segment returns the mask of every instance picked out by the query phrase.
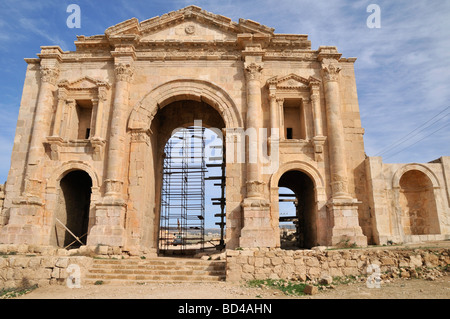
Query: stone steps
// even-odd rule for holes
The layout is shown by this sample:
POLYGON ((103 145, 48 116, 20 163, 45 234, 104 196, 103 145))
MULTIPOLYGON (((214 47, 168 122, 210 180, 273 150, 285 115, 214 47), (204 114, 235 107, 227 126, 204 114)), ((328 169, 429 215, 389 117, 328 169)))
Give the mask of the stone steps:
POLYGON ((135 259, 113 260, 115 259, 95 259, 84 279, 85 284, 94 284, 97 282, 102 282, 102 284, 116 284, 120 285, 129 284, 135 284, 171 282, 213 282, 225 280, 226 274, 226 266, 225 261, 210 261, 189 259, 173 258, 167 258, 163 257, 143 260, 135 259))

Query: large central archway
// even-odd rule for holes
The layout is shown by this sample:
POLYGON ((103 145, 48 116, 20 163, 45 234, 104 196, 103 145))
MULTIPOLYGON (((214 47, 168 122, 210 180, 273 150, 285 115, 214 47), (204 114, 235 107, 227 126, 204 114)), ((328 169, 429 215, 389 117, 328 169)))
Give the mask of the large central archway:
POLYGON ((207 103, 190 100, 182 100, 169 103, 157 113, 152 124, 152 132, 157 132, 157 173, 155 177, 157 184, 155 202, 159 202, 156 206, 159 229, 158 234, 158 250, 160 254, 169 255, 177 254, 186 255, 194 254, 205 247, 206 238, 205 233, 205 227, 211 228, 214 212, 206 209, 211 189, 205 189, 207 175, 209 175, 206 163, 208 159, 205 129, 212 128, 219 136, 220 142, 219 146, 223 145, 221 131, 225 125, 219 113, 207 103))
MULTIPOLYGON (((244 126, 241 115, 234 101, 224 89, 210 82, 194 79, 178 79, 163 84, 153 89, 136 104, 129 117, 128 126, 130 137, 129 200, 130 204, 127 209, 127 245, 131 247, 141 246, 157 252, 159 232, 161 188, 164 146, 171 136, 174 129, 193 125, 196 120, 201 121, 203 127, 220 129, 227 128, 240 128, 244 126)), ((227 226, 226 237, 227 247, 236 247, 239 240, 241 225, 240 205, 241 199, 231 195, 239 192, 239 187, 242 183, 242 176, 239 163, 226 163, 226 172, 233 172, 233 189, 226 186, 226 220, 227 226)))

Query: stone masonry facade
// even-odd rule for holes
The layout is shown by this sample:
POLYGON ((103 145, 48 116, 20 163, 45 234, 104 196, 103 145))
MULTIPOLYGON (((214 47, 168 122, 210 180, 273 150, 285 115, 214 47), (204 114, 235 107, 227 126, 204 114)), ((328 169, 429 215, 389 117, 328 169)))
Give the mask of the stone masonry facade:
POLYGON ((327 277, 336 278, 346 278, 360 276, 366 279, 372 274, 373 270, 377 269, 379 276, 383 275, 385 280, 390 277, 415 278, 426 278, 427 269, 437 269, 446 274, 450 260, 450 250, 446 248, 437 248, 433 249, 421 248, 414 249, 405 247, 397 249, 354 249, 328 250, 324 249, 304 250, 290 250, 258 248, 227 251, 227 281, 245 281, 259 279, 314 281, 327 277))
MULTIPOLYGON (((322 46, 313 50, 306 34, 277 34, 274 29, 250 20, 241 19, 237 22, 194 6, 189 7, 140 22, 134 18, 108 28, 103 35, 77 36, 75 51, 63 51, 57 46, 43 46, 37 58, 26 58, 27 68, 12 154, 11 166, 6 184, 0 187, 0 243, 66 247, 74 238, 66 236, 64 228, 71 230, 83 245, 94 247, 103 245, 138 254, 146 249, 157 253, 160 221, 162 166, 164 145, 174 129, 191 125, 197 120, 222 132, 226 150, 226 249, 244 248, 280 249, 280 229, 279 188, 287 187, 297 194, 302 210, 298 213, 304 221, 302 249, 350 242, 362 247, 366 245, 447 239, 450 235, 450 157, 443 157, 431 163, 385 164, 381 158, 365 156, 354 68, 356 58, 346 58, 333 46, 322 46)), ((307 252, 279 252, 288 262, 307 252)))

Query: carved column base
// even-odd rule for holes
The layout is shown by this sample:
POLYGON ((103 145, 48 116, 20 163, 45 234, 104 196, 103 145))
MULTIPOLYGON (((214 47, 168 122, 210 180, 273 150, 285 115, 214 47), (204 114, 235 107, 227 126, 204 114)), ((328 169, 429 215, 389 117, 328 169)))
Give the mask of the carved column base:
POLYGON ((359 225, 358 214, 358 206, 359 202, 354 199, 332 199, 327 205, 329 211, 333 219, 333 227, 331 233, 331 245, 355 245, 359 247, 367 247, 367 237, 363 235, 362 229, 359 225))
POLYGON ((96 204, 95 217, 95 223, 89 233, 87 240, 87 245, 90 246, 102 245, 122 247, 125 245, 126 235, 124 224, 126 209, 126 204, 123 200, 107 198, 101 203, 96 204))
POLYGON ((120 198, 120 194, 122 194, 123 186, 123 182, 119 180, 115 180, 110 179, 106 180, 105 181, 105 189, 106 189, 105 193, 106 197, 111 198, 113 198, 110 200, 114 200, 116 198, 120 198))
POLYGON ((276 247, 278 242, 279 232, 273 229, 272 226, 270 214, 270 203, 264 199, 258 199, 246 198, 242 204, 244 219, 244 227, 242 228, 239 243, 241 247, 249 248, 256 247, 276 247))
POLYGON ((247 184, 247 198, 261 198, 262 196, 263 191, 264 183, 259 181, 249 181, 245 184, 247 184))

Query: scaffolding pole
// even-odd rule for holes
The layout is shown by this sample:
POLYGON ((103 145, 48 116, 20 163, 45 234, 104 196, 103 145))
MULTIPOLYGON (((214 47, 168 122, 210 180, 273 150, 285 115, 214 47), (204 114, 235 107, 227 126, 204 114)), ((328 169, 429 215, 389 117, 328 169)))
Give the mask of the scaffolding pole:
POLYGON ((204 135, 205 127, 190 127, 176 132, 167 143, 164 150, 163 179, 161 194, 161 215, 159 248, 163 253, 172 250, 185 254, 189 246, 204 250, 205 225, 205 175, 206 171, 205 156, 205 139, 204 135))

